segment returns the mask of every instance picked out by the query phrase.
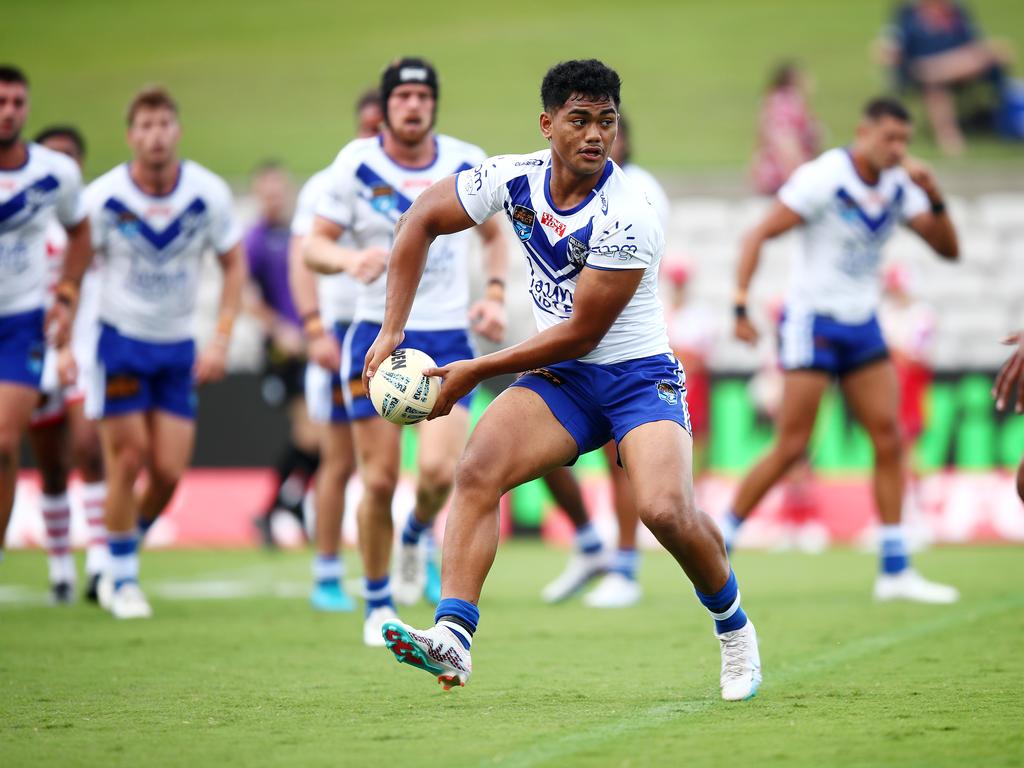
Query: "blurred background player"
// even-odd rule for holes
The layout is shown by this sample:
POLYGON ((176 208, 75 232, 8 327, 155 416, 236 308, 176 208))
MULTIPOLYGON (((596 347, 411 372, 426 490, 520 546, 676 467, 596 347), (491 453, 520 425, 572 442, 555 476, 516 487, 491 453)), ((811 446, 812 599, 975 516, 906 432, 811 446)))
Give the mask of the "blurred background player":
POLYGON ((805 452, 821 398, 835 376, 849 406, 870 437, 875 455, 874 494, 880 518, 880 570, 873 593, 878 600, 904 599, 940 603, 955 602, 957 590, 925 580, 910 565, 901 519, 903 494, 904 448, 898 420, 898 383, 877 319, 881 249, 899 222, 908 226, 945 259, 958 259, 958 239, 935 178, 926 166, 906 156, 912 130, 910 116, 901 104, 891 99, 876 99, 866 104, 852 147, 831 150, 799 169, 782 188, 771 211, 742 239, 735 301, 736 337, 753 344, 759 335, 746 314, 748 289, 765 241, 800 226, 802 239, 794 264, 780 335, 780 357, 785 373, 775 444, 743 480, 723 524, 726 541, 731 543, 739 526, 766 493, 805 452))
MULTIPOLYGON (((78 166, 67 156, 37 144, 25 142, 20 136, 29 112, 29 89, 27 77, 18 68, 0 65, 0 560, 2 556, 7 525, 12 511, 17 480, 20 443, 39 400, 46 342, 64 348, 69 342, 81 281, 90 261, 89 226, 81 193, 81 178, 78 166), (67 232, 67 246, 62 270, 49 311, 45 310, 48 279, 47 233, 53 216, 67 232)), ((72 573, 52 573, 58 582, 72 578, 72 573)), ((60 525, 53 523, 52 539, 59 542, 60 525)))
MULTIPOLYGON (((1001 368, 995 380, 992 391, 998 411, 1006 410, 1012 404, 1012 411, 1018 415, 1024 413, 1024 330, 1009 334, 1003 340, 1004 344, 1017 347, 1001 368), (1016 399, 1013 398, 1016 389, 1016 399)), ((1024 502, 1024 456, 1022 456, 1017 472, 1016 485, 1018 497, 1024 502)))
MULTIPOLYGON (((585 595, 583 601, 586 606, 602 608, 620 608, 636 604, 643 594, 637 578, 640 556, 637 547, 637 530, 639 519, 626 473, 619 464, 616 443, 610 440, 603 448, 612 487, 612 501, 617 523, 617 547, 614 553, 609 554, 594 527, 584 506, 578 482, 569 467, 559 467, 544 477, 545 483, 574 526, 574 550, 563 573, 543 589, 542 596, 546 602, 557 602, 570 598, 596 577, 601 577, 595 589, 585 595)), ((666 193, 653 175, 632 161, 633 146, 630 124, 624 113, 619 113, 618 130, 609 156, 640 189, 654 208, 664 231, 668 229, 670 204, 666 193)), ((687 377, 687 397, 689 401, 689 381, 687 377)))
MULTIPOLYGON (((86 516, 88 536, 85 570, 87 578, 85 597, 94 603, 97 599, 97 584, 107 562, 106 530, 103 517, 106 491, 103 474, 102 455, 96 423, 85 418, 83 404, 89 365, 94 361, 98 329, 98 275, 91 267, 83 276, 70 344, 58 349, 48 346, 44 363, 42 400, 33 415, 28 435, 42 483, 41 509, 46 535, 52 600, 56 603, 68 603, 73 600, 76 571, 70 548, 71 507, 68 492, 69 471, 76 467, 81 477, 80 499, 86 516)), ((66 155, 81 169, 85 155, 85 142, 80 132, 73 126, 53 126, 43 129, 35 138, 35 143, 66 155)), ((54 217, 48 226, 46 247, 50 263, 50 302, 61 273, 68 241, 64 229, 54 217)))
POLYGON ((264 331, 265 368, 262 389, 263 399, 272 407, 285 409, 290 427, 289 438, 275 466, 276 481, 273 495, 264 511, 255 521, 264 546, 275 548, 271 521, 276 512, 291 513, 303 531, 303 499, 318 466, 318 434, 308 416, 304 392, 306 350, 300 322, 289 286, 289 245, 291 237, 289 222, 292 215, 294 191, 290 176, 280 163, 269 161, 257 168, 252 178, 252 191, 259 208, 259 219, 245 235, 243 243, 248 263, 250 282, 256 289, 252 305, 264 331))
POLYGON ((108 482, 107 515, 112 594, 104 601, 117 619, 150 617, 152 611, 138 584, 138 548, 142 537, 171 499, 190 460, 195 436, 196 385, 223 377, 230 335, 239 308, 247 270, 240 243, 242 233, 234 216, 230 189, 220 178, 195 162, 178 159, 177 150, 181 135, 177 106, 169 92, 157 86, 139 91, 127 109, 127 139, 133 157, 91 183, 86 193, 95 250, 101 257, 101 327, 95 371, 87 395, 87 413, 99 420, 108 482), (193 324, 202 258, 209 249, 215 252, 224 277, 215 335, 197 356, 193 324), (136 483, 145 467, 146 482, 137 494, 136 483))
POLYGON ((759 110, 757 141, 753 164, 753 183, 758 193, 771 196, 775 194, 796 168, 816 157, 820 150, 822 129, 810 108, 809 99, 811 88, 810 77, 797 62, 788 61, 778 64, 772 74, 759 110))
MULTIPOLYGON (((362 363, 384 320, 387 262, 396 223, 420 193, 437 181, 481 162, 485 154, 477 147, 434 132, 438 92, 437 72, 427 61, 409 57, 391 63, 383 72, 380 89, 385 123, 380 137, 354 140, 341 151, 329 171, 330 185, 318 204, 311 234, 306 240, 305 259, 310 268, 325 275, 344 272, 361 282, 353 323, 344 339, 342 378, 346 408, 351 419, 363 494, 359 510, 360 547, 364 562, 366 609, 363 640, 370 645, 383 645, 381 626, 395 615, 389 571, 393 538, 392 503, 400 466, 400 428, 378 416, 362 385, 362 363), (338 246, 338 238, 350 230, 360 250, 338 246)), ((474 356, 467 325, 493 341, 501 340, 505 328, 504 287, 507 257, 502 232, 496 222, 481 227, 488 277, 486 298, 470 307, 467 259, 472 240, 467 234, 438 239, 433 243, 404 343, 429 355, 439 364, 474 356)), ((438 598, 439 580, 428 572, 428 539, 433 520, 448 498, 456 466, 468 435, 470 393, 447 418, 420 424, 416 502, 400 538, 393 596, 401 605, 417 602, 426 590, 431 597, 438 598)))
MULTIPOLYGON (((354 315, 359 283, 345 272, 332 275, 315 275, 303 261, 304 240, 311 230, 317 204, 330 185, 330 174, 326 168, 313 175, 300 191, 291 228, 292 237, 289 249, 291 289, 304 327, 310 358, 305 380, 306 394, 311 419, 318 427, 321 459, 315 485, 315 558, 313 566, 314 587, 310 600, 315 609, 327 611, 351 611, 355 606, 343 586, 344 564, 340 555, 341 533, 347 485, 355 468, 355 457, 351 430, 343 399, 340 371, 340 348, 354 315)), ((364 93, 356 103, 357 138, 378 136, 383 119, 379 91, 371 90, 364 93)), ((358 247, 350 231, 346 230, 338 241, 340 247, 351 249, 358 247)))

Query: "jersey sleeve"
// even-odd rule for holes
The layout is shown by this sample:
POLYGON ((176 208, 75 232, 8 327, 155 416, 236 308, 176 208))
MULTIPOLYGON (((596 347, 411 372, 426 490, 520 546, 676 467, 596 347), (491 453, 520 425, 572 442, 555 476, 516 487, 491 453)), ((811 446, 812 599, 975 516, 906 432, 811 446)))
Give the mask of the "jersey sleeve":
MULTIPOLYGON (((327 171, 327 178, 316 200, 313 211, 314 215, 325 218, 346 229, 351 229, 354 221, 356 197, 355 184, 355 170, 350 159, 352 153, 348 146, 341 151, 327 171)), ((312 227, 312 218, 309 223, 310 231, 312 227)))
POLYGON ((229 188, 225 182, 218 178, 214 178, 211 186, 210 203, 211 224, 210 235, 210 244, 218 255, 223 255, 240 243, 243 234, 242 229, 234 210, 232 196, 229 188))
POLYGON ((926 193, 918 186, 910 181, 908 177, 903 186, 905 193, 900 208, 900 214, 903 222, 908 222, 917 216, 930 211, 931 205, 926 193))
POLYGON ((82 194, 83 208, 90 221, 90 231, 92 248, 97 252, 103 252, 107 243, 107 220, 103 210, 106 199, 104 192, 104 178, 100 177, 87 186, 82 194))
POLYGON ((296 201, 295 209, 290 227, 291 234, 295 236, 305 236, 311 231, 319 196, 324 188, 320 180, 321 176, 314 176, 307 181, 300 191, 296 201))
POLYGON ((814 219, 822 210, 831 198, 833 193, 833 187, 825 158, 820 158, 800 166, 778 192, 778 199, 786 206, 806 220, 814 219))
POLYGON ((472 168, 460 172, 456 178, 456 190, 459 201, 466 212, 476 224, 480 224, 502 209, 507 191, 506 184, 510 163, 506 157, 489 158, 472 168))
POLYGON ((66 228, 77 226, 87 215, 83 194, 81 174, 76 164, 69 159, 60 172, 60 190, 58 194, 56 205, 56 215, 59 222, 66 228))
POLYGON ((592 238, 585 263, 588 267, 605 270, 646 269, 658 261, 664 249, 664 235, 653 206, 645 200, 643 204, 647 209, 640 209, 636 215, 605 222, 604 229, 596 238, 592 238))

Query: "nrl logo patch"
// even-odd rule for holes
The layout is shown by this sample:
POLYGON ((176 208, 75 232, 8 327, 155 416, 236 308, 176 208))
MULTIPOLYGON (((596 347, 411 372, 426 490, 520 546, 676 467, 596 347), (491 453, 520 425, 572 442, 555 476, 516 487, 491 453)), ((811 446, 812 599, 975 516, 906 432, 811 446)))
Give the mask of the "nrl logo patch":
POLYGON ((396 207, 396 200, 395 191, 390 185, 378 185, 371 188, 371 204, 374 209, 380 213, 387 213, 396 207))
POLYGON ((536 219, 536 213, 532 209, 517 204, 513 209, 511 220, 516 234, 519 239, 524 242, 530 239, 536 219))
POLYGON ((578 267, 582 267, 586 260, 588 250, 588 246, 570 234, 567 243, 567 257, 570 263, 578 267))

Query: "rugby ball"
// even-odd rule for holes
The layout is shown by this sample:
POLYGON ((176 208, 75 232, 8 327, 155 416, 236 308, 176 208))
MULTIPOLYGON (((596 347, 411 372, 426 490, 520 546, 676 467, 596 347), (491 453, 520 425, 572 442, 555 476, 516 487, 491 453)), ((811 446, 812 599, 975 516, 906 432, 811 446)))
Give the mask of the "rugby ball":
POLYGON ((422 371, 436 366, 434 360, 423 352, 410 348, 401 348, 394 351, 379 367, 369 382, 370 399, 378 413, 385 419, 399 425, 413 424, 424 420, 430 413, 437 399, 440 387, 440 378, 423 376, 422 371))

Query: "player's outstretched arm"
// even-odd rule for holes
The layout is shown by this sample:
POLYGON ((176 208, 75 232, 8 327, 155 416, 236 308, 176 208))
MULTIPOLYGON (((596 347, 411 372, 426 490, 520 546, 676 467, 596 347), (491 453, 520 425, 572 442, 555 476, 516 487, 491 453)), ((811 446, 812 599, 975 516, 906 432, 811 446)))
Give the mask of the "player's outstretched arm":
POLYGON ((226 370, 227 351, 234 322, 241 308, 243 291, 247 277, 247 267, 240 243, 218 257, 223 274, 223 283, 220 301, 216 331, 213 337, 200 353, 196 361, 195 374, 197 382, 201 384, 223 378, 226 370))
POLYGON ((595 349, 635 293, 644 275, 644 269, 622 269, 612 270, 585 268, 580 275, 574 294, 573 311, 569 319, 549 328, 514 346, 473 360, 458 361, 450 365, 424 371, 425 375, 440 376, 443 380, 438 400, 429 418, 436 418, 447 414, 458 400, 469 392, 481 381, 498 375, 521 372, 584 356, 595 349))
POLYGON ((772 208, 761 222, 744 234, 741 241, 734 301, 735 323, 734 333, 740 340, 753 344, 758 340, 758 332, 747 315, 747 305, 749 288, 758 265, 762 248, 765 242, 801 224, 803 220, 801 216, 777 199, 772 208))
POLYGON ((486 267, 487 282, 484 296, 472 305, 469 311, 469 317, 473 330, 490 341, 498 343, 503 340, 507 324, 507 315, 505 309, 505 292, 508 264, 508 247, 498 219, 492 218, 477 227, 483 240, 484 260, 486 267))
POLYGON ((956 261, 959 257, 959 245, 955 228, 946 208, 944 198, 933 173, 927 165, 913 158, 908 158, 904 161, 903 166, 911 180, 925 192, 931 205, 931 211, 917 215, 908 222, 908 226, 923 239, 944 259, 956 261))
POLYGON ((322 274, 336 274, 342 272, 363 283, 373 282, 383 273, 387 265, 387 250, 379 247, 372 247, 361 250, 350 249, 339 246, 337 242, 345 230, 339 224, 321 216, 315 216, 310 234, 304 240, 303 255, 306 266, 314 272, 322 274))
POLYGON ((436 183, 420 195, 397 223, 388 269, 385 317, 377 338, 366 355, 363 376, 366 385, 381 362, 396 349, 404 337, 404 330, 423 271, 429 246, 439 236, 459 232, 476 226, 459 201, 456 190, 456 176, 450 176, 436 183))

